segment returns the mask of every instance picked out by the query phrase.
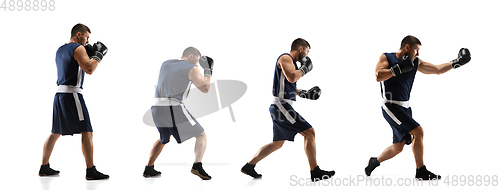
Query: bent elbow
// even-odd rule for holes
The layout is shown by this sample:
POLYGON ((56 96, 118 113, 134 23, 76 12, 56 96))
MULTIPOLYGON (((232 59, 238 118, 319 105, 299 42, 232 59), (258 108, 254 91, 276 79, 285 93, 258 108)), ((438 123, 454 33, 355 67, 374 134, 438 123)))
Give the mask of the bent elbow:
POLYGON ((208 85, 204 85, 199 88, 202 93, 208 93, 209 91, 210 86, 208 85))
POLYGON ((95 71, 91 69, 90 69, 86 71, 84 71, 84 72, 89 75, 93 75, 91 74, 95 71))
POLYGON ((297 79, 291 79, 293 80, 287 79, 288 82, 293 83, 297 82, 299 80, 297 79))
POLYGON ((290 77, 286 77, 287 81, 291 83, 295 83, 296 82, 300 79, 301 75, 300 76, 296 74, 292 74, 290 77))
POLYGON ((384 81, 378 74, 377 72, 375 75, 375 78, 378 83, 379 82, 384 81))

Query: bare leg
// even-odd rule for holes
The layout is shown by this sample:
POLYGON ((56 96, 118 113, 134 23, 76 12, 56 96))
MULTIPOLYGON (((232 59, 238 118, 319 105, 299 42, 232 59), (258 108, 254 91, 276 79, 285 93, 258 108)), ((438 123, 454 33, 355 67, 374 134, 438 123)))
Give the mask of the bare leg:
POLYGON ((207 136, 205 132, 202 132, 201 134, 196 137, 195 148, 194 150, 195 154, 195 163, 197 162, 201 162, 205 152, 207 144, 207 136))
POLYGON ((58 139, 60 136, 60 134, 53 133, 52 132, 46 140, 43 147, 42 164, 40 165, 45 165, 49 163, 49 160, 55 144, 58 139))
POLYGON ((254 165, 256 164, 264 158, 268 156, 268 155, 282 147, 285 141, 283 140, 281 141, 274 141, 262 147, 261 148, 248 163, 254 165))
POLYGON ((161 139, 158 139, 154 144, 150 152, 149 158, 147 166, 152 166, 162 151, 163 147, 164 149, 165 144, 161 144, 161 139))
POLYGON ((94 166, 93 159, 93 133, 91 132, 83 132, 81 133, 82 137, 82 151, 85 158, 85 160, 87 168, 90 168, 94 166))
POLYGON ((385 161, 392 158, 398 154, 402 151, 405 145, 405 142, 400 142, 402 143, 395 143, 385 149, 382 153, 382 154, 377 157, 378 162, 381 163, 384 161, 385 161))
POLYGON ((310 170, 313 170, 318 164, 317 165, 316 154, 315 134, 315 132, 313 128, 310 128, 306 130, 300 133, 300 134, 304 136, 304 146, 305 152, 309 162, 310 168, 310 170))
POLYGON ((420 126, 410 131, 411 136, 412 134, 413 136, 413 144, 412 148, 415 160, 416 166, 418 168, 424 166, 423 155, 424 148, 423 141, 424 132, 422 127, 420 126))

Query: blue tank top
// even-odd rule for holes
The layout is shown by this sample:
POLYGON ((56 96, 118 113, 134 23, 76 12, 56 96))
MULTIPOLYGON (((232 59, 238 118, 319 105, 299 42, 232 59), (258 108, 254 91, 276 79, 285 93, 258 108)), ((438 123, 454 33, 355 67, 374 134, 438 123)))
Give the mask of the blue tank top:
POLYGON ((284 99, 287 99, 295 101, 296 99, 296 93, 297 91, 296 86, 296 82, 294 83, 290 83, 286 78, 283 73, 282 69, 279 69, 277 64, 280 57, 284 55, 287 55, 291 57, 294 64, 296 71, 298 67, 296 62, 290 54, 286 53, 284 53, 278 57, 278 60, 276 61, 275 68, 273 86, 273 96, 284 99))
MULTIPOLYGON (((415 58, 414 63, 414 68, 410 71, 397 76, 394 76, 389 79, 385 81, 380 81, 381 90, 381 94, 384 99, 388 100, 405 101, 409 101, 410 97, 410 93, 414 82, 415 75, 418 69, 418 65, 419 61, 418 58, 415 58)), ((393 66, 399 62, 397 58, 396 53, 384 53, 389 63, 389 68, 393 66)))
POLYGON ((63 45, 57 50, 56 55, 56 60, 55 58, 57 68, 57 72, 58 76, 57 85, 65 85, 74 86, 82 88, 85 73, 80 67, 78 63, 74 58, 74 53, 75 49, 81 45, 76 43, 72 42, 67 44, 63 45))
POLYGON ((192 81, 189 78, 189 72, 195 65, 187 61, 183 60, 172 59, 166 61, 162 64, 160 72, 156 89, 155 98, 175 98, 182 101, 188 95, 192 81))

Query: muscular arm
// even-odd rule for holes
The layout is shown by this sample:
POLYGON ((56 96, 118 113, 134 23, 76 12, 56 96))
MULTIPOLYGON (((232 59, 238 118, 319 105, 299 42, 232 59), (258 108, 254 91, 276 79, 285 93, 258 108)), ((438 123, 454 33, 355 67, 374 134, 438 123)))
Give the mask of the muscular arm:
POLYGON ((285 77, 290 83, 294 83, 298 81, 302 76, 303 75, 301 71, 300 70, 296 70, 292 58, 288 56, 281 56, 278 61, 278 68, 282 69, 283 73, 284 73, 285 77))
POLYGON ((384 81, 385 81, 391 78, 393 75, 390 69, 389 68, 389 64, 387 58, 383 53, 380 57, 378 62, 376 66, 375 72, 376 80, 377 82, 384 81))
POLYGON ((208 93, 210 86, 210 77, 203 77, 200 72, 198 67, 196 66, 190 70, 188 75, 190 80, 192 80, 194 84, 198 89, 204 93, 208 93))
POLYGON ((418 71, 419 71, 425 74, 442 74, 452 69, 451 63, 446 63, 438 65, 435 65, 424 61, 420 59, 419 60, 419 64, 418 71))
POLYGON ((82 69, 86 73, 90 75, 94 72, 99 62, 97 60, 93 59, 92 60, 89 58, 84 46, 80 45, 82 46, 77 47, 74 52, 74 57, 77 62, 82 69))

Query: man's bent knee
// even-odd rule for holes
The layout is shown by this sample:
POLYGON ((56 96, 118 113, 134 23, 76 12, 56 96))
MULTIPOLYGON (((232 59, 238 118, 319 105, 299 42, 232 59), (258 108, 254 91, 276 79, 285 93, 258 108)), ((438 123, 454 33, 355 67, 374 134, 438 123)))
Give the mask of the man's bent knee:
POLYGON ((194 138, 207 137, 206 133, 204 132, 206 131, 204 131, 197 136, 194 138))
POLYGON ((420 126, 417 127, 408 133, 414 136, 414 138, 423 138, 424 132, 422 127, 420 126))
POLYGON ((392 147, 393 150, 399 153, 400 151, 401 153, 404 148, 405 143, 394 143, 392 147))
POLYGON ((273 141, 271 144, 271 146, 278 148, 281 148, 283 145, 285 141, 283 140, 281 141, 273 141))
POLYGON ((314 127, 313 129, 312 127, 308 129, 303 131, 304 132, 299 133, 302 135, 306 138, 314 138, 315 136, 315 132, 314 127))

